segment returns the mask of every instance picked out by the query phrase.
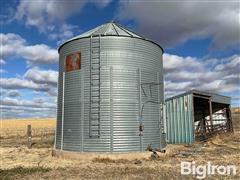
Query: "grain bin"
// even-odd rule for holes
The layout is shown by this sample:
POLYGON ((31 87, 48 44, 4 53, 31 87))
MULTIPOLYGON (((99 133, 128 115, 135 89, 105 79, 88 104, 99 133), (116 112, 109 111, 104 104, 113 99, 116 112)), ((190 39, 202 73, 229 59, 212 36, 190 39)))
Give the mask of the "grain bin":
POLYGON ((147 147, 161 149, 165 147, 165 134, 163 130, 163 117, 162 104, 164 100, 163 83, 163 72, 162 57, 163 49, 157 44, 125 28, 118 24, 111 22, 102 25, 69 40, 62 44, 59 48, 59 69, 57 119, 55 145, 55 150, 60 150, 86 152, 120 152, 145 151, 147 147))

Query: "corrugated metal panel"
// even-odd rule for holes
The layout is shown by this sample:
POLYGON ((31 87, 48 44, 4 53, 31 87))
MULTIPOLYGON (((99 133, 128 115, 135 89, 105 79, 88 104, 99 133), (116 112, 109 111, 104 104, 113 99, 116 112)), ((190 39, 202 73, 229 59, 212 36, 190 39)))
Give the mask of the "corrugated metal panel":
MULTIPOLYGON (((66 73, 65 94, 65 116, 63 130, 64 134, 63 145, 65 150, 92 152, 118 152, 141 151, 140 145, 139 126, 139 98, 138 75, 138 68, 142 73, 142 78, 141 82, 163 82, 162 53, 161 49, 156 45, 148 41, 126 37, 115 37, 106 36, 101 37, 100 52, 101 65, 100 82, 100 95, 101 99, 100 104, 100 128, 101 132, 100 138, 89 138, 89 112, 90 90, 90 38, 78 39, 65 44, 60 50, 59 86, 57 127, 56 148, 60 149, 61 135, 61 113, 63 86, 63 62, 66 55, 76 52, 81 52, 81 70, 71 73, 71 75, 66 73), (84 71, 84 78, 81 78, 82 71, 84 71), (84 101, 79 99, 84 96, 84 101), (80 130, 83 126, 83 131, 80 130), (83 146, 80 145, 83 141, 83 146)), ((144 128, 143 137, 143 150, 145 150, 150 143, 153 147, 160 148, 165 147, 163 140, 159 119, 160 115, 159 105, 150 103, 145 106, 143 117, 144 128)), ((163 84, 157 88, 153 88, 152 93, 155 100, 163 103, 163 84)))
POLYGON ((72 71, 64 73, 66 77, 65 77, 64 106, 64 122, 63 127, 64 125, 63 134, 63 150, 72 150, 79 151, 81 147, 81 118, 80 120, 81 114, 81 74, 79 70, 75 70, 77 71, 72 71))
MULTIPOLYGON (((160 113, 160 104, 154 103, 153 102, 158 102, 159 97, 158 90, 159 86, 155 86, 151 87, 151 92, 148 86, 144 87, 145 89, 145 96, 143 92, 142 93, 142 99, 143 103, 146 102, 143 111, 143 122, 144 126, 143 139, 143 145, 145 149, 148 145, 150 145, 154 148, 160 147, 160 142, 159 140, 161 136, 161 131, 159 119, 160 113), (153 101, 152 102, 148 102, 151 101, 153 101)), ((148 82, 156 83, 158 79, 157 74, 152 72, 146 71, 142 71, 141 74, 141 82, 144 83, 150 83, 148 82)))
POLYGON ((199 91, 195 90, 190 91, 195 94, 197 94, 209 96, 211 97, 212 102, 224 104, 229 104, 230 106, 231 102, 231 98, 226 96, 221 95, 209 92, 207 92, 199 91))
POLYGON ((188 91, 182 94, 177 95, 173 97, 171 97, 165 100, 167 101, 171 99, 177 98, 185 95, 192 94, 201 95, 211 97, 212 102, 224 104, 226 104, 230 105, 231 103, 231 97, 229 97, 213 93, 204 91, 195 90, 192 90, 188 91))
POLYGON ((120 69, 113 68, 112 77, 113 86, 112 89, 112 100, 113 106, 112 104, 113 134, 113 151, 140 151, 139 144, 138 119, 138 91, 136 77, 136 70, 120 69))
POLYGON ((193 120, 194 122, 193 115, 193 99, 192 94, 185 94, 187 95, 180 96, 166 101, 166 115, 167 121, 166 119, 167 125, 167 139, 168 143, 189 143, 189 144, 193 143, 194 139, 194 127, 193 120))

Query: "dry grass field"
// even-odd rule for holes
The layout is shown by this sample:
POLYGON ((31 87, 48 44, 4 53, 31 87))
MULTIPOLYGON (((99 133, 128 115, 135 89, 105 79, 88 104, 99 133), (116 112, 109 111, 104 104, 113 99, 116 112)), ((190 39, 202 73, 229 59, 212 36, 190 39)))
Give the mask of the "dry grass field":
POLYGON ((36 119, 17 119, 19 120, 14 119, 10 119, 8 120, 2 120, 0 124, 1 129, 0 136, 3 137, 9 137, 9 135, 14 136, 25 136, 26 131, 28 123, 29 124, 31 124, 33 128, 33 133, 36 133, 33 135, 39 135, 44 132, 50 131, 54 131, 55 125, 55 120, 53 119, 40 119, 42 120, 36 119), (14 128, 14 132, 13 130, 14 128))
POLYGON ((76 179, 145 179, 197 179, 194 175, 184 176, 180 174, 180 165, 181 161, 194 161, 198 164, 204 165, 209 161, 215 165, 236 165, 238 169, 236 176, 225 176, 215 175, 207 176, 207 179, 240 179, 239 169, 240 167, 240 151, 239 147, 240 139, 239 132, 232 134, 218 135, 205 142, 199 142, 192 145, 168 145, 165 154, 159 152, 159 157, 156 161, 151 159, 151 152, 116 155, 108 154, 85 154, 77 159, 64 159, 51 156, 54 138, 55 121, 50 119, 44 119, 42 120, 5 120, 1 121, 1 132, 0 136, 1 144, 0 151, 1 155, 0 174, 0 179, 76 179), (27 148, 26 130, 28 124, 32 124, 33 136, 33 146, 31 150, 27 148))
POLYGON ((232 108, 232 114, 233 126, 236 131, 240 131, 240 108, 239 107, 237 108, 232 108))

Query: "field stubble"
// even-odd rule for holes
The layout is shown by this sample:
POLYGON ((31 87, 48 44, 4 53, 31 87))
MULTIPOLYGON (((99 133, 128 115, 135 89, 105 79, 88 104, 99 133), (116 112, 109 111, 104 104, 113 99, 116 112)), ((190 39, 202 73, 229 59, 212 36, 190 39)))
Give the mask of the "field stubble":
MULTIPOLYGON (((181 176, 180 171, 180 165, 181 161, 194 161, 198 164, 205 164, 210 160, 212 164, 219 165, 236 165, 239 169, 240 165, 239 158, 239 146, 240 140, 238 131, 233 134, 217 135, 206 142, 196 143, 192 145, 168 145, 165 154, 159 154, 159 159, 153 161, 150 157, 152 152, 124 154, 101 154, 95 155, 86 154, 86 158, 77 159, 77 160, 57 158, 52 156, 52 150, 54 139, 55 121, 51 119, 46 119, 42 120, 5 120, 1 122, 1 131, 0 135, 1 145, 0 150, 1 156, 0 175, 0 179, 195 179, 195 176, 181 176), (26 128, 28 124, 32 124, 33 136, 33 146, 31 150, 27 148, 26 128)), ((216 175, 208 177, 208 179, 240 179, 239 170, 236 176, 221 176, 216 175)))

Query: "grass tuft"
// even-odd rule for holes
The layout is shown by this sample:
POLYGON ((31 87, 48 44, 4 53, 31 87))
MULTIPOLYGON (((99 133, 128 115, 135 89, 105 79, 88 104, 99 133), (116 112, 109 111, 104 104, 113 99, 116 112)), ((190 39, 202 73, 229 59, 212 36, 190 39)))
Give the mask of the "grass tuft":
POLYGON ((17 177, 21 176, 22 177, 26 175, 37 173, 45 173, 51 170, 49 169, 51 168, 37 167, 26 168, 19 166, 21 167, 17 167, 10 169, 0 169, 0 178, 1 180, 16 179, 13 177, 19 176, 17 177))

